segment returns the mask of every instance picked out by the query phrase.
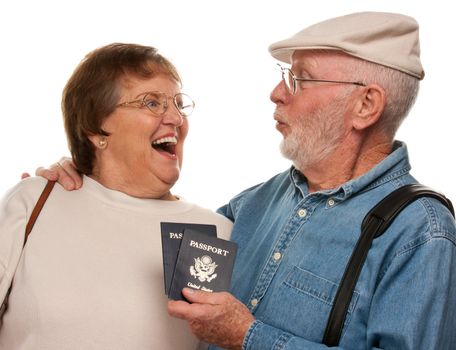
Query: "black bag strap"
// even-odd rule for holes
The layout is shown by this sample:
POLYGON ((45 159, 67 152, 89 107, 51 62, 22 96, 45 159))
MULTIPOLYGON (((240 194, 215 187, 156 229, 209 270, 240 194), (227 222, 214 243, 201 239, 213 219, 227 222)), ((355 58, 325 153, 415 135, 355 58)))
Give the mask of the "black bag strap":
POLYGON ((337 346, 339 343, 348 307, 352 297, 355 286, 373 240, 381 235, 390 225, 399 213, 411 202, 423 196, 435 198, 448 208, 452 215, 455 216, 454 209, 450 200, 443 195, 425 186, 418 184, 411 184, 402 187, 389 194, 370 210, 363 220, 361 228, 361 234, 345 269, 341 282, 337 291, 331 311, 328 320, 322 343, 328 346, 337 346))

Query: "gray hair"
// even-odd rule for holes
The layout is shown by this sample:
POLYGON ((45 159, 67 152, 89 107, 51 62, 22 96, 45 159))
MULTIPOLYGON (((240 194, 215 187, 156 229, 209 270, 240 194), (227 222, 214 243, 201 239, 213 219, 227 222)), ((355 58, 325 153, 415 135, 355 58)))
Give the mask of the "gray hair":
POLYGON ((348 67, 348 73, 351 79, 369 84, 374 83, 379 85, 386 91, 386 103, 385 108, 379 121, 378 128, 388 136, 393 139, 399 127, 411 109, 417 97, 419 89, 419 79, 394 69, 353 57, 353 64, 348 67))

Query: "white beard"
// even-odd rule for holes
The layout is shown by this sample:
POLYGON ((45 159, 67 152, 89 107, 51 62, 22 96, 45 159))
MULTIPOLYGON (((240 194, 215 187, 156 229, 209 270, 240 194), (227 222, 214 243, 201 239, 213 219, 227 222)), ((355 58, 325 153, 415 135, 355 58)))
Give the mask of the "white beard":
POLYGON ((291 125, 291 133, 285 137, 280 144, 280 148, 282 155, 292 161, 297 169, 302 170, 321 161, 334 151, 341 141, 344 134, 344 124, 343 115, 345 110, 346 100, 345 96, 337 99, 332 103, 322 108, 317 109, 309 114, 300 117, 295 124, 291 125))

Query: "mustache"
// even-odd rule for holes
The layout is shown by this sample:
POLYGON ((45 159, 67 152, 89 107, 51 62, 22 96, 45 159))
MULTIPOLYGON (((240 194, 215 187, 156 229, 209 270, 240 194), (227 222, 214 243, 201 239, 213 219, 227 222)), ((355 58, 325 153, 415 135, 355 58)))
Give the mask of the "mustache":
POLYGON ((286 115, 277 110, 275 110, 273 114, 274 119, 281 122, 286 120, 288 119, 286 115))

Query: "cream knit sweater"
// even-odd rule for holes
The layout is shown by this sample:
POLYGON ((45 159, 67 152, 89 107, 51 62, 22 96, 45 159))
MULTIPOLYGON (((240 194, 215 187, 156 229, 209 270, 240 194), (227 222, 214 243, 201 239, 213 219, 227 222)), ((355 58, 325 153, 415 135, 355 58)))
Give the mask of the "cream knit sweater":
POLYGON ((232 225, 230 221, 221 216, 183 200, 173 201, 138 199, 119 192, 107 189, 92 179, 84 176, 84 185, 80 190, 69 192, 56 185, 37 220, 23 252, 22 243, 25 226, 38 197, 45 185, 45 180, 40 178, 25 179, 7 193, 0 206, 0 303, 14 277, 13 287, 0 331, 0 349, 5 350, 71 350, 117 350, 167 350, 195 349, 197 341, 191 334, 186 323, 167 316, 167 298, 164 293, 160 222, 183 222, 216 224, 219 237, 228 239, 232 225))

